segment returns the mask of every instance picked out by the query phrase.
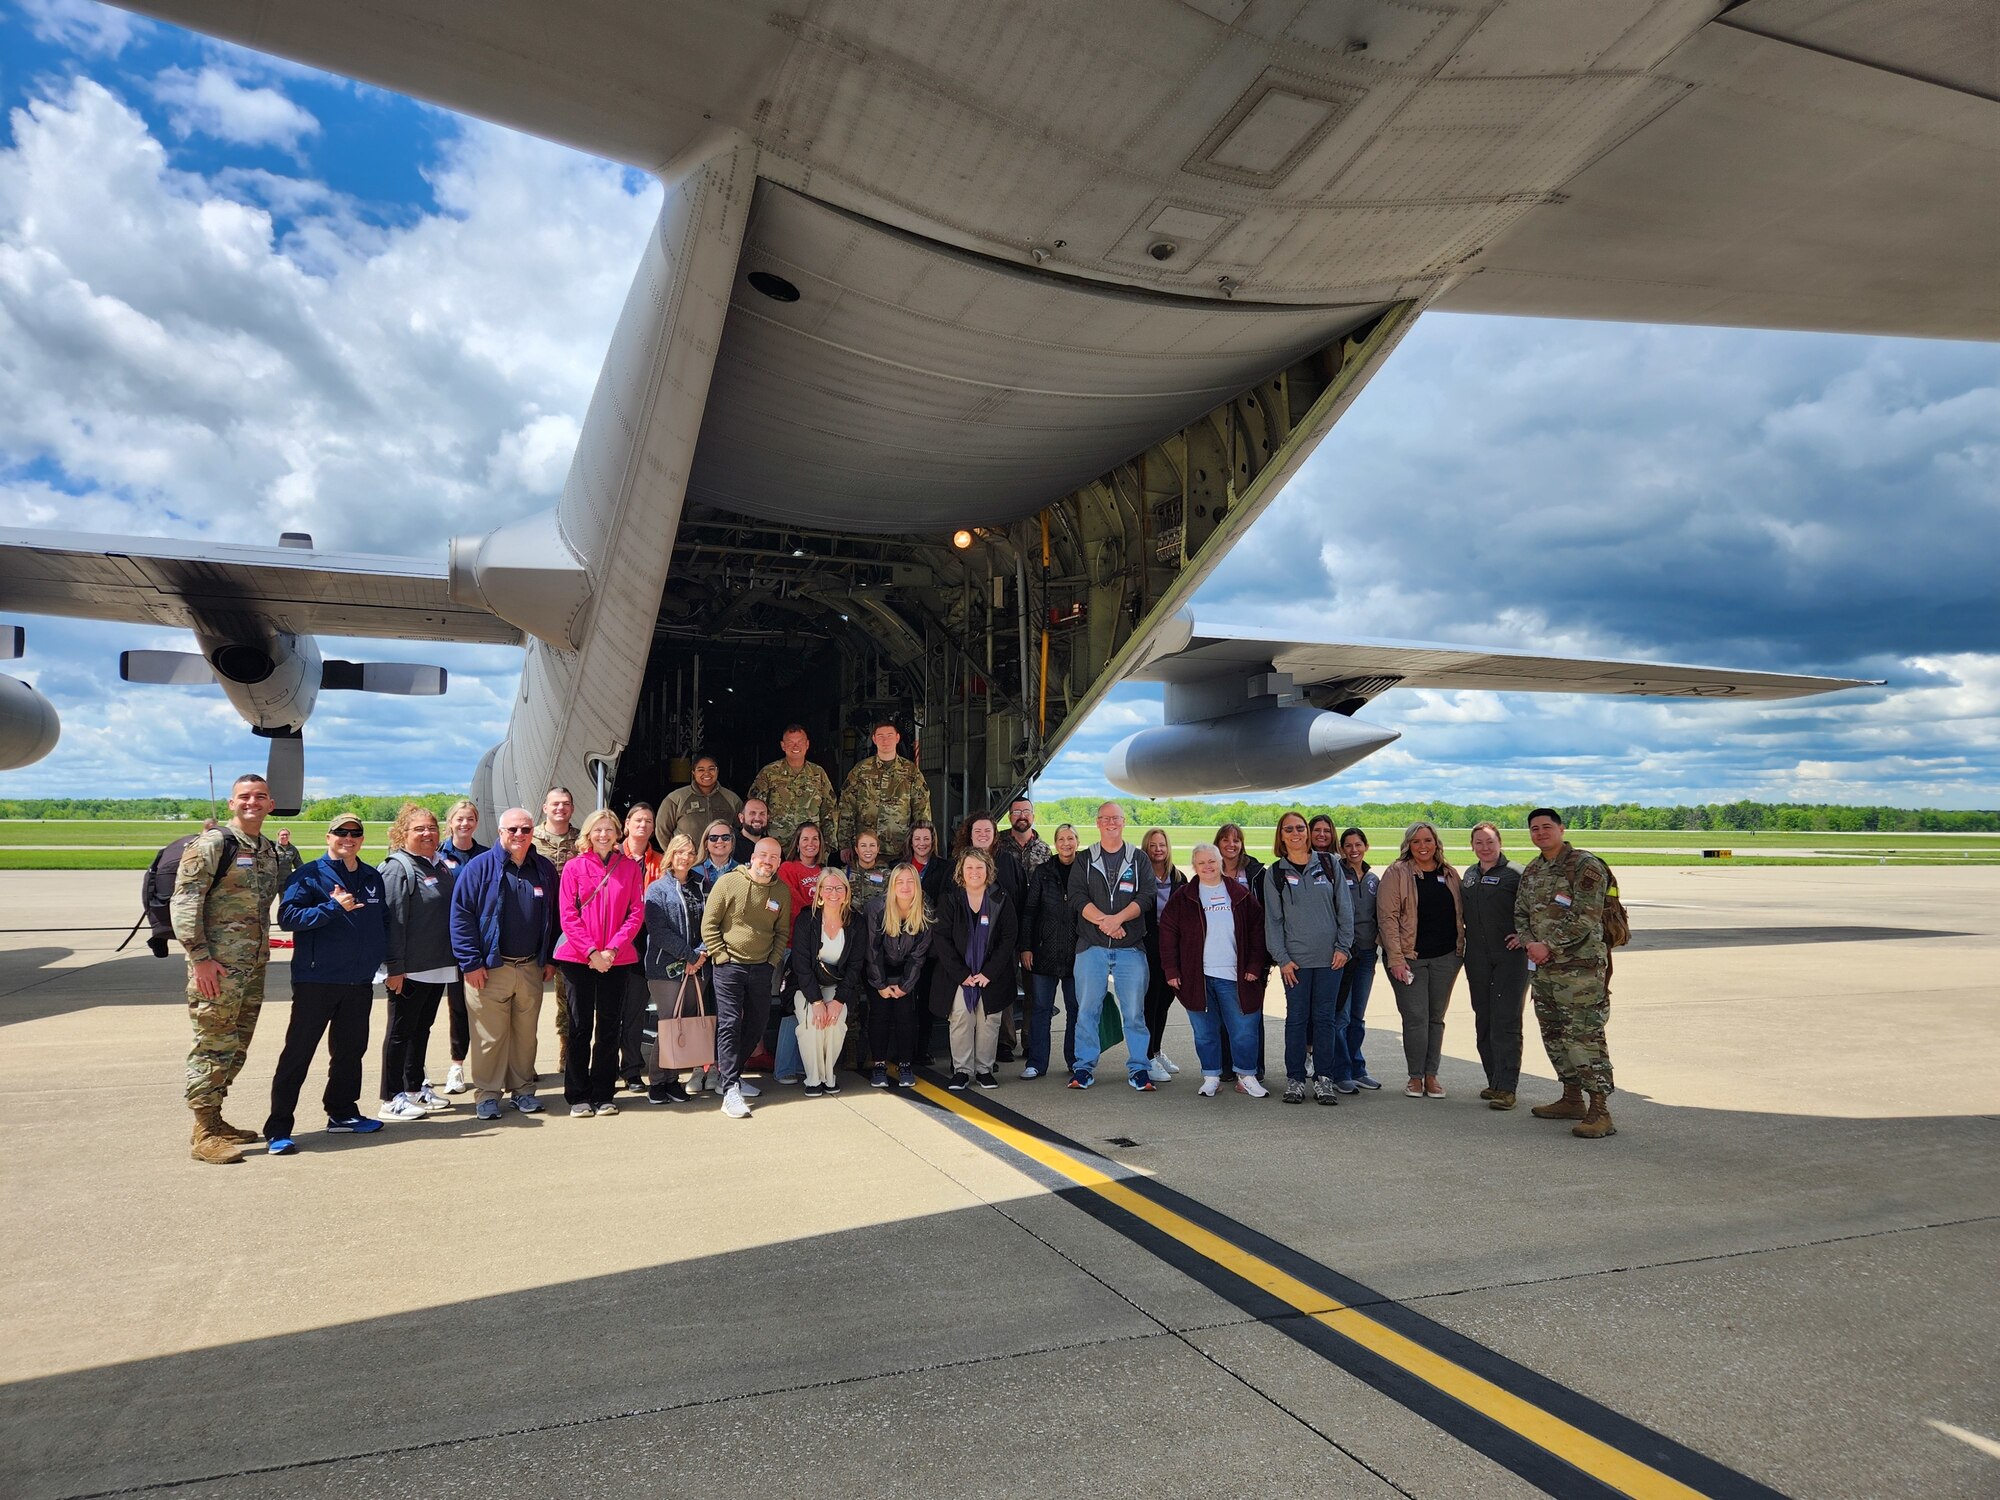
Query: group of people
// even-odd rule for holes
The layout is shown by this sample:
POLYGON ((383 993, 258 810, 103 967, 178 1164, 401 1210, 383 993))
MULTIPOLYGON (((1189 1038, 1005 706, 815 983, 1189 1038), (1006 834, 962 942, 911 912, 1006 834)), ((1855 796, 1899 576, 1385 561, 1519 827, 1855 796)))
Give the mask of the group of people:
POLYGON ((325 856, 292 868, 261 829, 272 803, 262 777, 240 776, 230 791, 231 822, 188 843, 173 891, 172 927, 187 956, 195 1041, 187 1069, 195 1160, 226 1164, 261 1139, 275 1156, 294 1153, 297 1097, 323 1038, 328 1045, 327 1130, 361 1134, 447 1110, 468 1090, 479 1119, 539 1111, 537 1041, 546 985, 555 982, 563 1100, 575 1118, 617 1115, 621 1090, 667 1106, 713 1090, 726 1116, 747 1117, 761 1091, 751 1072, 824 1098, 853 1070, 875 1087, 911 1089, 943 1044, 954 1090, 999 1088, 998 1065, 1019 1055, 1028 1081, 1053 1073, 1057 998, 1064 1002, 1060 1061, 1070 1089, 1093 1087, 1104 1052, 1123 1041, 1128 1086, 1148 1093, 1180 1071, 1159 1044, 1173 1005, 1188 1013, 1204 1096, 1266 1096, 1263 1013, 1271 969, 1284 1003, 1283 1101, 1329 1104, 1379 1085, 1363 1056, 1366 1011, 1377 967, 1387 972, 1401 1017, 1407 1097, 1437 1100, 1445 1011, 1461 971, 1467 978, 1490 1107, 1515 1108, 1527 988, 1564 1095, 1534 1110, 1590 1139, 1610 1134, 1604 910, 1609 877, 1601 861, 1567 843, 1559 813, 1537 808, 1528 824, 1539 858, 1513 866, 1492 823, 1472 830, 1473 863, 1456 870, 1431 823, 1412 823, 1392 864, 1376 872, 1363 831, 1286 810, 1265 865, 1233 824, 1193 848, 1191 877, 1177 867, 1164 829, 1129 844, 1123 808, 1103 803, 1090 846, 1066 823, 1042 840, 1030 800, 964 819, 947 842, 932 824, 926 786, 887 721, 837 799, 796 724, 742 799, 721 787, 715 760, 698 758, 689 785, 620 814, 600 808, 575 825, 572 793, 552 788, 537 819, 522 807, 500 813, 494 847, 479 844, 477 808, 401 808, 379 870, 358 859, 366 827, 354 813, 331 820, 325 856), (271 902, 294 939, 291 1012, 261 1133, 228 1125, 220 1108, 245 1058, 262 999, 271 902), (363 1115, 359 1098, 377 974, 389 992, 376 1114, 363 1115), (441 1087, 426 1072, 430 1035, 441 1007, 450 1015, 450 1068, 441 1087))

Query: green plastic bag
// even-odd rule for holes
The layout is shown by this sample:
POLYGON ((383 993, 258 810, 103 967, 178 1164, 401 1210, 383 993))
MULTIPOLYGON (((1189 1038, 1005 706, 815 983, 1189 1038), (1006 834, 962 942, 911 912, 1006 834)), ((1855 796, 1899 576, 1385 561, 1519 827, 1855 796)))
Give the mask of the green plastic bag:
POLYGON ((1098 1032, 1100 1052, 1107 1052, 1124 1041, 1124 1035, 1121 1012, 1114 993, 1107 991, 1102 1004, 1098 1032))

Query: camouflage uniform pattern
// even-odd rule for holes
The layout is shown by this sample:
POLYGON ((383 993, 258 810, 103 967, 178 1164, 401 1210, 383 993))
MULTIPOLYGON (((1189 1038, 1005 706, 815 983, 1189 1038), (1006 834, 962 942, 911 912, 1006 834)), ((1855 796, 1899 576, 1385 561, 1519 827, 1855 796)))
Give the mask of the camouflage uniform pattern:
POLYGON ((764 800, 769 807, 769 834, 787 845, 798 826, 809 821, 819 827, 825 847, 839 848, 839 804, 827 772, 820 766, 808 760, 796 771, 782 758, 763 767, 750 785, 747 797, 764 800))
POLYGON ((909 828, 917 822, 932 820, 929 787, 913 761, 900 756, 886 762, 872 755, 849 774, 839 804, 839 825, 848 844, 862 831, 873 831, 880 840, 882 862, 892 864, 904 856, 909 828))
POLYGON ((263 1003, 272 905, 282 886, 283 872, 276 842, 231 828, 226 831, 236 840, 235 856, 218 883, 215 879, 226 830, 214 828, 186 846, 181 858, 170 908, 175 936, 188 954, 187 1000, 194 1040, 186 1065, 186 1099, 191 1110, 221 1105, 244 1063, 263 1003), (194 980, 194 964, 201 959, 213 959, 225 969, 216 997, 202 996, 194 980))
MULTIPOLYGON (((555 868, 559 874, 566 863, 579 852, 580 842, 577 828, 573 825, 564 834, 556 835, 545 822, 536 824, 533 834, 533 845, 555 868)), ((558 1070, 566 1065, 567 1043, 568 990, 566 976, 559 970, 555 978, 556 996, 553 1019, 559 1045, 558 1070)))
POLYGON ((1003 827, 999 834, 999 842, 1002 847, 1012 852, 1020 863, 1025 879, 1031 882, 1035 873, 1053 854, 1053 850, 1039 835, 1031 830, 1031 840, 1024 846, 1016 839, 1010 827, 1003 827))
POLYGON ((1565 843, 1555 858, 1537 857, 1523 868, 1515 899, 1514 928, 1523 941, 1545 943, 1552 951, 1548 962, 1534 967, 1532 977, 1534 1006, 1545 1048, 1560 1080, 1590 1093, 1609 1095, 1614 1086, 1605 1033, 1608 1019, 1607 956, 1602 924, 1605 895, 1610 883, 1608 870, 1599 858, 1565 843))

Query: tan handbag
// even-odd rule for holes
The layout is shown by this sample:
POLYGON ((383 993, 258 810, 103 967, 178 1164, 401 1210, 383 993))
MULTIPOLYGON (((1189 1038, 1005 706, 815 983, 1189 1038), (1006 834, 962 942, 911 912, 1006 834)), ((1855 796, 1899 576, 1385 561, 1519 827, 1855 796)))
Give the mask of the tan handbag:
POLYGON ((677 981, 658 979, 648 982, 657 1013, 657 1045, 658 1065, 661 1070, 708 1067, 716 1064, 716 1017, 703 1011, 702 987, 698 975, 689 973, 677 981), (691 994, 693 1014, 686 1013, 691 994))

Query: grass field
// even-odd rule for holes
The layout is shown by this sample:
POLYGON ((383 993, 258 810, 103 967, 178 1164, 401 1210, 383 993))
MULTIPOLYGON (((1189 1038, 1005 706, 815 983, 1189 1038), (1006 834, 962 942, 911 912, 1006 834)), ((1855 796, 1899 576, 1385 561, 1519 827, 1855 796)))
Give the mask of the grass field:
MULTIPOLYGON (((1579 831, 1576 841, 1628 865, 1683 865, 1724 862, 1704 860, 1703 849, 1733 850, 1732 863, 1765 865, 1890 864, 1951 865, 2000 863, 2000 834, 1750 833, 1695 831, 1579 831)), ((0 870, 144 869, 160 847, 194 829, 187 821, 0 821, 0 870)), ((271 825, 289 827, 296 844, 309 859, 324 851, 326 824, 291 820, 271 825)), ((1377 866, 1394 858, 1401 828, 1366 829, 1377 866)), ((1168 829, 1178 862, 1185 866, 1192 844, 1212 836, 1213 829, 1168 829)), ((1461 864, 1470 858, 1467 830, 1443 829, 1448 859, 1461 864)), ((1524 830, 1505 830, 1503 843, 1516 863, 1534 854, 1524 830)), ((1255 826, 1246 830, 1247 848, 1268 861, 1273 829, 1255 826)), ((361 857, 375 863, 385 855, 385 825, 371 826, 361 857)), ((1136 838, 1147 825, 1135 816, 1129 832, 1136 838)))

